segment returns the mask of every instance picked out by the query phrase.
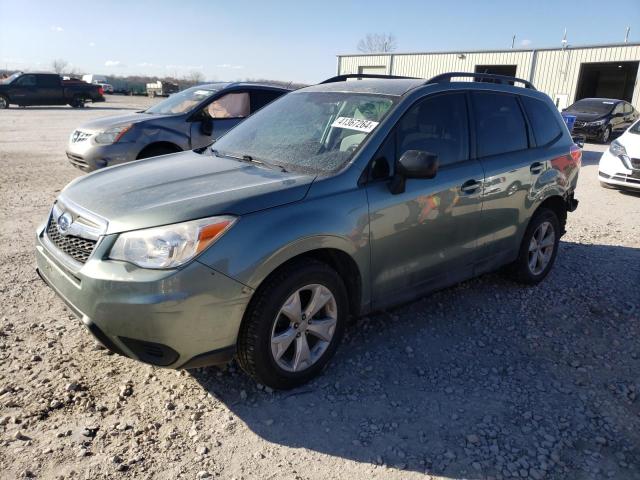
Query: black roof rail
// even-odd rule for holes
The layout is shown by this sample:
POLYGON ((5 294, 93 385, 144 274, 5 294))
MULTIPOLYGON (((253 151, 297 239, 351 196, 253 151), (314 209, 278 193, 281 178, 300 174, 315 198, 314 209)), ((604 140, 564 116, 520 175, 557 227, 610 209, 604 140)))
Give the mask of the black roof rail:
POLYGON ((366 79, 414 79, 419 80, 419 78, 415 77, 400 76, 380 74, 345 74, 332 77, 320 82, 320 84, 325 84, 330 83, 341 82, 351 78, 366 79))
POLYGON ((438 75, 426 81, 425 84, 450 83, 452 78, 462 77, 471 78, 475 80, 489 80, 494 82, 492 83, 506 84, 519 83, 523 84, 525 88, 536 90, 536 89, 532 83, 526 80, 515 77, 495 74, 464 72, 450 72, 448 73, 438 75))

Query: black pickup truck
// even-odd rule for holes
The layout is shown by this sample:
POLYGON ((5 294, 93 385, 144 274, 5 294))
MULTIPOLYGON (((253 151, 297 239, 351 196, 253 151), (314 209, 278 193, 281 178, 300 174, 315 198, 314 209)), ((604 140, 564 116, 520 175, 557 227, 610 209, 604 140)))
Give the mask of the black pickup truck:
POLYGON ((12 75, 0 83, 0 109, 8 108, 11 103, 19 106, 38 105, 69 105, 75 108, 82 108, 87 101, 95 102, 104 101, 103 90, 100 86, 91 84, 78 80, 63 80, 59 75, 52 73, 25 73, 19 72, 12 75))

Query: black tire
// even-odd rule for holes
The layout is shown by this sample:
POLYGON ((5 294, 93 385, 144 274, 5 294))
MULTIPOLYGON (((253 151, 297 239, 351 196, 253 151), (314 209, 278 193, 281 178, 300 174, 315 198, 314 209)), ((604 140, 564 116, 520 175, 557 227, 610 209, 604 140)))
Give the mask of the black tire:
POLYGON ((80 95, 74 95, 71 100, 72 101, 68 104, 73 108, 84 108, 85 106, 85 98, 80 95))
POLYGON ((518 282, 529 285, 534 285, 539 283, 546 277, 553 266, 557 255, 561 229, 560 222, 557 215, 553 210, 546 208, 542 208, 536 212, 529 223, 521 244, 519 254, 517 260, 510 267, 510 273, 512 278, 518 282), (554 234, 553 249, 547 264, 540 272, 533 272, 529 264, 529 248, 534 234, 544 222, 548 222, 553 229, 554 234))
POLYGON ((137 159, 142 159, 154 157, 162 155, 165 155, 173 153, 176 153, 180 150, 163 145, 152 145, 145 148, 138 154, 137 159))
POLYGON ((603 132, 600 135, 598 139, 599 143, 605 144, 610 140, 612 131, 610 126, 607 126, 603 132))
POLYGON ((241 368, 258 382, 275 389, 290 389, 306 383, 321 372, 334 354, 342 338, 348 316, 348 299, 345 286, 339 274, 326 264, 310 258, 306 258, 287 265, 274 273, 263 283, 255 294, 245 314, 239 334, 237 349, 237 357, 241 368), (318 284, 324 286, 333 294, 337 308, 337 321, 333 335, 327 348, 312 365, 299 372, 287 371, 278 365, 271 350, 272 331, 280 310, 293 293, 307 285, 318 284))
POLYGON ((0 109, 8 109, 9 107, 9 101, 7 97, 3 95, 0 95, 0 109))

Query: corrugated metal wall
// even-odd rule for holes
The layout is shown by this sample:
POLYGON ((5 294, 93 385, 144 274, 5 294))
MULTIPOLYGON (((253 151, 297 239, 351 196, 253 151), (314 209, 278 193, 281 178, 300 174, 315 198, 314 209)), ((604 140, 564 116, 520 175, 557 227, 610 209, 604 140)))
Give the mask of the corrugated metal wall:
MULTIPOLYGON (((553 98, 558 94, 568 95, 569 103, 573 103, 576 93, 581 63, 628 61, 640 61, 640 44, 625 45, 546 50, 480 52, 391 54, 379 55, 352 55, 338 56, 338 74, 359 73, 359 66, 384 66, 388 74, 429 78, 438 74, 453 71, 474 72, 477 65, 517 65, 516 75, 521 78, 531 80, 537 88, 553 98)), ((632 103, 640 111, 640 89, 636 80, 632 103)))

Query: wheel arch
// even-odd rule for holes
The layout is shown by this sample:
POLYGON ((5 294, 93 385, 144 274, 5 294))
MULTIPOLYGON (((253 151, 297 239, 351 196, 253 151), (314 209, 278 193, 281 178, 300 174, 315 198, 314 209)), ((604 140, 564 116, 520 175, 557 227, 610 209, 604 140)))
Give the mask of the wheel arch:
POLYGON ((563 197, 556 195, 552 195, 545 199, 535 210, 529 221, 535 216, 537 212, 544 208, 552 210, 557 216, 561 226, 562 234, 564 233, 567 217, 568 212, 567 205, 563 197))
POLYGON ((171 151, 166 152, 169 153, 176 153, 184 150, 178 145, 172 142, 168 141, 153 141, 142 148, 137 154, 136 159, 140 159, 143 154, 148 151, 155 148, 164 148, 171 151))
POLYGON ((349 313, 353 316, 357 316, 361 313, 362 307, 363 287, 362 274, 361 270, 356 261, 350 254, 340 248, 330 247, 320 247, 298 252, 270 267, 270 271, 264 276, 256 287, 250 303, 254 300, 255 294, 269 279, 278 274, 278 272, 294 263, 302 261, 305 259, 312 259, 326 264, 337 272, 343 281, 345 285, 349 302, 349 313))

